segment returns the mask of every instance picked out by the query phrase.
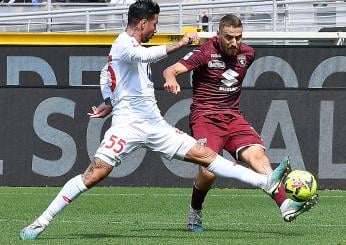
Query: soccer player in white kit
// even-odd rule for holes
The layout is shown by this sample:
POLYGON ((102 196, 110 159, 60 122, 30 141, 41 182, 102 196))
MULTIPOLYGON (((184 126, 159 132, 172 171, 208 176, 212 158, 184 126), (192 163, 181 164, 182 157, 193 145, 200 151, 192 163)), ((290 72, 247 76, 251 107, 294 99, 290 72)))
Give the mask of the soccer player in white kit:
POLYGON ((192 42, 198 41, 197 34, 187 34, 175 45, 163 45, 146 48, 140 45, 149 41, 156 32, 156 27, 160 10, 159 5, 151 0, 138 0, 129 7, 127 28, 118 37, 113 43, 109 55, 108 64, 102 69, 100 79, 101 90, 105 103, 97 108, 92 106, 91 118, 102 118, 112 112, 112 126, 107 130, 94 158, 84 173, 69 180, 48 207, 34 222, 23 229, 20 233, 20 238, 24 240, 32 240, 37 238, 47 227, 58 213, 82 193, 91 188, 107 176, 115 166, 119 165, 126 156, 138 148, 143 147, 159 152, 169 159, 176 158, 195 163, 205 167, 217 176, 238 179, 251 185, 262 189, 270 195, 274 193, 285 175, 289 167, 287 162, 282 163, 269 175, 262 175, 235 163, 228 161, 206 146, 197 143, 195 139, 168 124, 161 115, 155 99, 153 82, 150 80, 151 76, 150 63, 155 62, 165 57, 170 53, 192 42))

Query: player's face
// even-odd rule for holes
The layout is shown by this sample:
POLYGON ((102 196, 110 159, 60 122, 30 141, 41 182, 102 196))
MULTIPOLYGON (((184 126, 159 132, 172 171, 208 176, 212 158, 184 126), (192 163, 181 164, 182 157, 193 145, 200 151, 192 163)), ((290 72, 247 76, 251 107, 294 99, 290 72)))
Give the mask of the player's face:
POLYGON ((158 21, 158 15, 155 15, 153 19, 150 20, 146 19, 143 21, 142 28, 142 38, 141 42, 145 43, 149 41, 154 35, 157 31, 156 28, 158 21))
POLYGON ((242 30, 244 30, 240 27, 225 26, 220 30, 218 31, 219 43, 220 47, 223 52, 229 56, 236 56, 238 53, 239 49, 242 39, 242 30))

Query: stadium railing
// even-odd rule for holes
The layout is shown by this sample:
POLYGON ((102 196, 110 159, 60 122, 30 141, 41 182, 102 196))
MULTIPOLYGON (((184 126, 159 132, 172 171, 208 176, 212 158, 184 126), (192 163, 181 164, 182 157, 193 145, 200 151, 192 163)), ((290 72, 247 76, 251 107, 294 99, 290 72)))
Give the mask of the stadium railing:
MULTIPOLYGON (((331 34, 319 33, 322 28, 331 27, 346 27, 346 3, 342 1, 290 0, 269 0, 265 1, 253 0, 193 1, 186 0, 179 3, 166 3, 160 4, 161 8, 160 19, 158 26, 158 33, 178 34, 183 33, 186 27, 198 29, 202 26, 201 19, 202 13, 207 13, 209 18, 208 28, 213 34, 218 28, 218 20, 226 13, 235 13, 241 17, 246 31, 255 35, 261 40, 283 40, 287 37, 293 40, 302 40, 302 44, 311 39, 329 39, 336 40, 335 44, 343 44, 344 37, 342 31, 331 34)), ((0 4, 0 32, 59 32, 63 33, 74 32, 88 33, 95 32, 120 32, 126 27, 128 6, 127 1, 122 4, 85 4, 53 2, 49 0, 45 3, 39 4, 0 4)))
MULTIPOLYGON (((53 45, 74 45, 78 39, 79 45, 110 45, 118 34, 109 32, 107 33, 59 33, 14 32, 0 33, 0 45, 53 45)), ((245 31, 243 34, 244 42, 251 44, 264 44, 285 45, 289 44, 304 45, 324 44, 331 45, 345 45, 346 32, 323 32, 319 33, 283 32, 249 32, 245 31)), ((183 34, 166 34, 158 33, 146 45, 172 44, 182 37, 183 34)), ((216 35, 216 32, 198 32, 198 34, 201 38, 202 42, 206 39, 216 35)))

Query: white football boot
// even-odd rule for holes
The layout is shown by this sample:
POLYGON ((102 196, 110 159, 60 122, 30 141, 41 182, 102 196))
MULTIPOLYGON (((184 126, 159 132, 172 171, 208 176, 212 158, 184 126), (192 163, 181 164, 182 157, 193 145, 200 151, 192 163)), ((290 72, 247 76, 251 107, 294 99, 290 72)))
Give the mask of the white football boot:
POLYGON ((22 240, 35 240, 47 227, 47 225, 42 224, 37 220, 34 221, 34 222, 26 227, 21 231, 19 235, 22 240))
POLYGON ((202 210, 196 210, 194 209, 190 206, 188 218, 187 223, 187 230, 192 232, 201 233, 204 231, 203 225, 202 222, 202 210))
POLYGON ((289 222, 293 221, 296 217, 305 212, 310 210, 316 203, 317 205, 318 198, 318 194, 315 194, 312 198, 304 202, 297 202, 290 199, 289 198, 284 201, 280 207, 283 219, 287 222, 289 222))

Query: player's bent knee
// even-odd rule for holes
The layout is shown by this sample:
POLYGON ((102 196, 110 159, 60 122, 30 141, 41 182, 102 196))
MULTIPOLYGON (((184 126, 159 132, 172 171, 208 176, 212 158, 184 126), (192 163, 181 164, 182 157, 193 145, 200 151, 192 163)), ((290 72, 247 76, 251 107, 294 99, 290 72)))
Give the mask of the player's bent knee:
POLYGON ((187 159, 191 161, 199 164, 203 166, 207 166, 214 160, 216 159, 217 153, 215 152, 210 148, 203 145, 196 143, 188 152, 185 157, 187 159))
POLYGON ((207 168, 200 168, 199 174, 201 178, 202 178, 206 181, 211 182, 213 182, 216 178, 215 174, 214 174, 206 169, 207 168))

